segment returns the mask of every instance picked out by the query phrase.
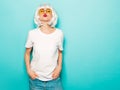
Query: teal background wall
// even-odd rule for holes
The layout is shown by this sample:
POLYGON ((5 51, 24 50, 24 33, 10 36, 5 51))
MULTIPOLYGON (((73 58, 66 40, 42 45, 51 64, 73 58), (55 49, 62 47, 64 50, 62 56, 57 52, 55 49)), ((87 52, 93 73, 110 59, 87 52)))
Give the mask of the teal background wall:
POLYGON ((59 16, 59 19, 57 27, 62 29, 64 33, 65 37, 64 45, 63 68, 61 76, 63 85, 65 90, 120 90, 120 0, 0 0, 0 90, 28 90, 28 77, 26 71, 24 60, 24 53, 25 49, 24 45, 26 40, 28 31, 36 27, 34 26, 33 18, 35 10, 40 3, 46 2, 51 4, 56 10, 59 16))

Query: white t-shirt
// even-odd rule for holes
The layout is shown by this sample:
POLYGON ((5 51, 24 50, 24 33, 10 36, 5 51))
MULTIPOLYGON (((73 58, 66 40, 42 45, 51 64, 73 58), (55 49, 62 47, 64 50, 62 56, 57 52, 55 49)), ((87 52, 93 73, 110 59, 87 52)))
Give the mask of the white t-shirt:
POLYGON ((37 78, 43 81, 46 81, 54 79, 52 78, 52 74, 54 70, 57 65, 58 55, 58 49, 62 51, 63 49, 63 36, 64 38, 63 32, 59 29, 55 28, 57 29, 53 32, 49 34, 46 34, 42 32, 39 28, 34 29, 29 31, 27 40, 25 46, 27 48, 29 48, 33 47, 33 49, 32 56, 33 56, 30 64, 31 68, 31 70, 32 70, 38 74, 40 76, 38 77, 37 78))

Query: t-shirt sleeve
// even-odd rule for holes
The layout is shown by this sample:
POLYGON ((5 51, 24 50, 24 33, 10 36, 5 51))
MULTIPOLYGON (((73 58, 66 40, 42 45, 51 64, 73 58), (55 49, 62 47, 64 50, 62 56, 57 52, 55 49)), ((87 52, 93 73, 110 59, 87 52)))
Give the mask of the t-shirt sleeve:
POLYGON ((61 32, 59 39, 59 43, 58 47, 60 51, 63 51, 63 47, 64 35, 62 31, 61 32))
POLYGON ((28 35, 25 45, 26 48, 31 48, 33 45, 31 34, 30 30, 28 33, 28 35))

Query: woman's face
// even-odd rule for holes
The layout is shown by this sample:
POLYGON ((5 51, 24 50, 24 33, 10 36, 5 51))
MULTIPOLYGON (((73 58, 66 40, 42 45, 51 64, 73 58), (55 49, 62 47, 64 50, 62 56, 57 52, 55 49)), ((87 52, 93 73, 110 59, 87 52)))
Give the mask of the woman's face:
POLYGON ((39 20, 43 22, 49 22, 52 18, 52 10, 49 8, 41 8, 38 12, 39 18, 40 16, 39 20))

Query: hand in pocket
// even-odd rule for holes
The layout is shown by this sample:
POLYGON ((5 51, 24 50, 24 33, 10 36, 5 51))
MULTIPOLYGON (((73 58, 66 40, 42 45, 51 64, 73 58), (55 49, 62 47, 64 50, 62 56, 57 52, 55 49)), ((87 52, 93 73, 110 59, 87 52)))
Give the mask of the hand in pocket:
POLYGON ((29 73, 27 74, 32 78, 30 79, 34 79, 39 76, 33 71, 31 70, 27 72, 29 73))

